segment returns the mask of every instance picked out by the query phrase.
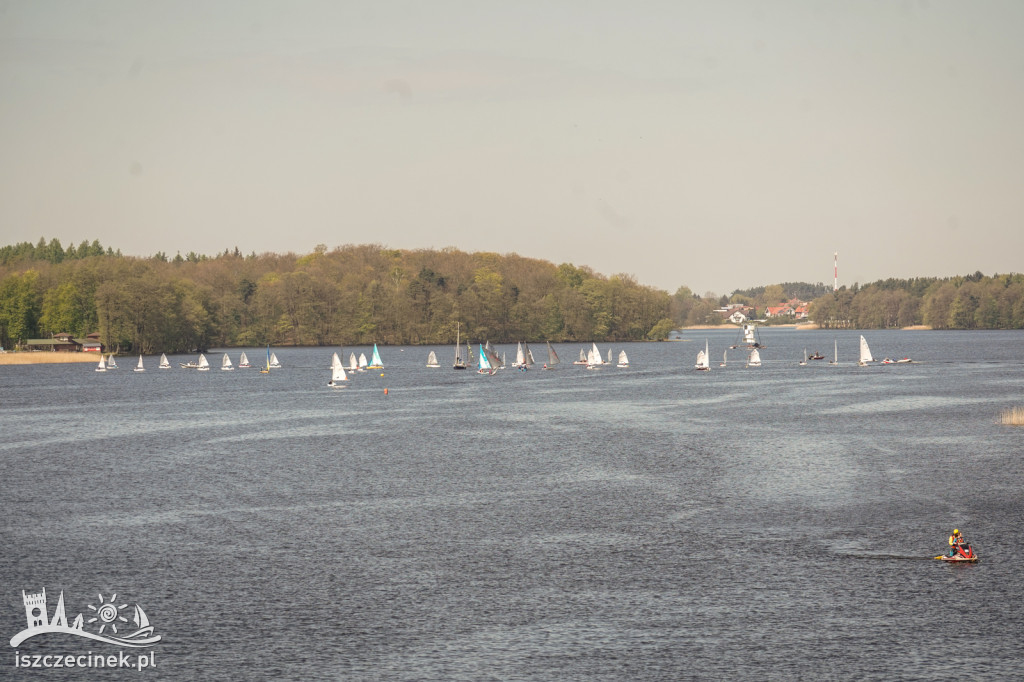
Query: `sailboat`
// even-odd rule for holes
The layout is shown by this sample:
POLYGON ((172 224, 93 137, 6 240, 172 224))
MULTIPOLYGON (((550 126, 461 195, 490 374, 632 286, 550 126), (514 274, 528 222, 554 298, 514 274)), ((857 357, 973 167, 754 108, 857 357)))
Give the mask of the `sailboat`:
POLYGON ((116 360, 112 352, 109 356, 107 363, 107 369, 112 370, 117 368, 116 360))
POLYGON ((358 361, 358 371, 363 372, 367 371, 368 363, 365 353, 360 353, 358 361))
POLYGON ((512 365, 513 368, 518 368, 524 365, 526 361, 526 357, 523 348, 522 342, 517 342, 516 358, 512 365))
POLYGON ((617 365, 618 368, 629 368, 629 362, 628 357, 625 350, 621 350, 618 356, 618 360, 617 365))
POLYGON ((698 352, 698 354, 694 369, 701 371, 710 371, 710 362, 708 346, 708 341, 706 340, 705 349, 698 352))
POLYGON ((760 342, 757 333, 757 328, 756 324, 750 323, 744 323, 741 329, 741 340, 731 347, 734 349, 745 346, 747 348, 761 348, 765 347, 760 342))
POLYGON ((728 348, 723 351, 723 359, 721 363, 720 362, 720 367, 726 367, 727 359, 727 352, 728 348))
POLYGON ((227 353, 224 353, 222 358, 221 371, 233 371, 235 368, 232 363, 227 353))
POLYGON ((332 357, 331 370, 332 374, 327 386, 336 387, 343 387, 347 386, 348 377, 347 376, 343 365, 336 351, 332 357))
POLYGON ((798 364, 801 366, 806 366, 808 362, 808 356, 806 348, 804 350, 803 356, 803 360, 798 364))
POLYGON ((161 369, 171 369, 171 365, 165 353, 161 354, 160 362, 158 368, 161 369))
POLYGON ((461 354, 460 326, 457 321, 457 339, 454 348, 454 353, 455 355, 453 365, 453 369, 458 370, 462 370, 466 369, 467 365, 465 360, 461 354))
POLYGON ((199 359, 197 369, 199 371, 209 371, 210 367, 209 363, 205 355, 201 353, 199 359))
POLYGON ((602 360, 601 355, 596 343, 592 343, 592 347, 587 355, 587 369, 599 369, 604 364, 602 360))
POLYGON ((136 372, 145 372, 142 355, 140 353, 137 365, 133 371, 136 372))
POLYGON ((611 364, 613 362, 612 357, 612 350, 613 349, 609 348, 607 356, 607 364, 611 364))
POLYGON ((551 345, 550 342, 546 342, 546 345, 548 353, 548 362, 544 365, 544 369, 554 369, 554 367, 560 363, 560 361, 555 351, 551 345))
POLYGON ((488 340, 484 345, 484 349, 492 363, 492 365, 496 370, 501 369, 505 369, 506 365, 504 355, 500 358, 499 358, 495 349, 491 345, 488 340))
POLYGON ((350 353, 348 372, 354 372, 358 371, 358 362, 356 356, 354 352, 350 353))
POLYGON ((428 355, 426 367, 431 368, 439 368, 440 366, 435 351, 431 350, 428 355))
POLYGON ((581 348, 579 354, 579 359, 573 362, 574 365, 587 365, 587 354, 583 348, 581 348))
POLYGON ((869 347, 865 338, 862 334, 860 337, 860 347, 859 366, 865 366, 869 363, 874 361, 869 347))
POLYGON ((266 351, 266 364, 265 368, 261 369, 259 373, 269 374, 271 367, 271 353, 269 349, 269 344, 266 351))
POLYGON ((251 366, 249 361, 245 352, 243 351, 240 355, 238 367, 241 368, 250 368, 251 366))
POLYGON ((105 358, 101 352, 99 362, 95 370, 95 371, 100 372, 107 372, 107 366, 105 358))
POLYGON ((761 361, 758 349, 754 347, 750 352, 748 356, 747 367, 761 367, 761 361))
POLYGON ((275 353, 270 353, 269 360, 269 364, 270 368, 281 368, 282 366, 279 361, 275 353))
POLYGON ((834 340, 834 360, 828 364, 837 365, 838 363, 838 351, 837 340, 834 340))
POLYGON ((383 364, 376 343, 374 343, 371 360, 367 368, 370 369, 383 369, 383 364))
POLYGON ((494 366, 485 350, 484 346, 480 344, 479 349, 478 369, 477 373, 482 374, 493 375, 495 372, 494 366))

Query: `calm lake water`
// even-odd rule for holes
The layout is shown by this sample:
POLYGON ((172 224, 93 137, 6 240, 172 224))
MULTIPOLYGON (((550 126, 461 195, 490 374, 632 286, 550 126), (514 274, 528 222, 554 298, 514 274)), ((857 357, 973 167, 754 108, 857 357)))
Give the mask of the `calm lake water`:
MULTIPOLYGON (((998 424, 1000 411, 1024 404, 1024 332, 865 332, 876 358, 911 356, 915 364, 856 367, 858 332, 807 332, 761 329, 763 367, 745 369, 739 349, 718 367, 735 332, 688 332, 683 342, 624 345, 633 366, 589 371, 572 364, 580 345, 556 345, 563 362, 556 371, 506 369, 493 376, 451 371, 452 348, 435 346, 443 368, 424 368, 429 347, 381 348, 385 370, 354 375, 343 391, 326 387, 331 349, 275 349, 284 367, 265 376, 253 370, 198 372, 176 368, 133 373, 127 357, 116 372, 97 373, 88 365, 0 366, 0 495, 4 511, 0 526, 0 678, 29 672, 61 679, 67 671, 19 671, 8 639, 27 626, 21 592, 46 590, 51 614, 62 590, 69 621, 117 593, 117 604, 141 605, 162 640, 152 648, 157 668, 140 674, 151 679, 500 680, 853 679, 1018 678, 1023 677, 1024 430, 998 424), (983 560, 975 566, 934 562, 953 527, 960 527, 983 560), (840 364, 797 365, 805 348, 831 356, 837 338, 840 364), (691 370, 707 338, 713 363, 710 374, 691 370)), ((20 653, 116 653, 114 645, 51 633, 21 643, 20 653)), ((88 669, 74 677, 117 680, 141 673, 88 669)))

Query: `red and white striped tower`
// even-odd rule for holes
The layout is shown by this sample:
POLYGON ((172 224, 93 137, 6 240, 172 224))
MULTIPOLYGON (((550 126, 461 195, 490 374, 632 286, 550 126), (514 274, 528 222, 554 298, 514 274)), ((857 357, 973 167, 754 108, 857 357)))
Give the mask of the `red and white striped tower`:
POLYGON ((838 253, 834 251, 834 292, 838 291, 838 253))

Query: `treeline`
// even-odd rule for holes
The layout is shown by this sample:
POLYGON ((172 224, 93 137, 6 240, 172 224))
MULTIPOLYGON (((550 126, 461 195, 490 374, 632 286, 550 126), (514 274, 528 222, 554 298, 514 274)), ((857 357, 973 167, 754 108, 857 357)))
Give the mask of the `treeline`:
POLYGON ((59 240, 54 238, 48 242, 42 237, 37 244, 26 242, 0 247, 0 267, 21 262, 43 261, 55 264, 68 260, 80 259, 103 255, 120 257, 121 253, 110 248, 104 249, 98 240, 92 242, 84 241, 77 247, 72 244, 65 249, 59 240))
POLYGON ((977 272, 972 275, 947 278, 888 279, 861 286, 855 285, 818 298, 810 305, 809 316, 824 327, 880 328, 898 328, 916 325, 927 325, 937 329, 1024 329, 1024 275, 1014 274, 987 276, 977 272))
POLYGON ((468 253, 457 250, 391 250, 375 245, 343 246, 330 251, 321 244, 310 255, 268 254, 243 256, 237 249, 212 257, 193 255, 168 259, 163 253, 147 258, 123 256, 94 242, 74 248, 71 256, 54 241, 0 248, 0 345, 10 348, 25 340, 67 331, 79 337, 96 330, 109 350, 153 353, 242 345, 435 344, 454 342, 458 322, 463 339, 500 342, 664 339, 672 329, 693 319, 704 323, 713 305, 682 288, 676 295, 641 285, 628 275, 602 276, 585 267, 493 253, 468 253))

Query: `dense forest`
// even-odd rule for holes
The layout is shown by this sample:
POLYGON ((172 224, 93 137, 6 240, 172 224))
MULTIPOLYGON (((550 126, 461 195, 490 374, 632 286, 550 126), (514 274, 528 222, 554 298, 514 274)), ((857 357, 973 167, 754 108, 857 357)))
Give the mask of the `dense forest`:
POLYGON ((64 331, 80 337, 96 331, 109 350, 142 353, 184 351, 220 346, 284 345, 433 344, 454 342, 458 323, 463 337, 478 341, 625 341, 665 339, 675 327, 722 323, 716 309, 728 302, 750 304, 760 311, 794 297, 815 297, 810 308, 811 319, 827 327, 883 328, 925 324, 937 328, 1024 328, 1024 275, 1004 275, 882 281, 833 291, 821 284, 787 283, 734 292, 731 296, 699 296, 682 286, 674 294, 639 284, 631 275, 602 276, 585 266, 553 263, 512 254, 468 253, 457 250, 394 250, 375 245, 348 245, 329 250, 321 244, 310 254, 241 254, 236 248, 211 257, 192 253, 169 258, 161 252, 147 258, 126 256, 95 241, 63 247, 57 239, 0 247, 0 344, 6 348, 64 331))
POLYGON ((56 239, 0 248, 0 344, 10 348, 25 340, 67 331, 79 337, 96 330, 109 350, 138 352, 185 351, 214 346, 255 345, 417 344, 454 342, 458 323, 463 338, 501 342, 520 340, 635 340, 663 338, 686 317, 672 319, 673 310, 705 312, 714 306, 686 302, 678 306, 667 292, 640 285, 629 275, 602 276, 585 267, 493 253, 466 253, 454 249, 403 251, 372 245, 345 246, 330 250, 321 245, 308 255, 242 254, 236 249, 211 257, 192 253, 170 259, 163 253, 147 258, 128 257, 94 242, 64 249, 56 239))

